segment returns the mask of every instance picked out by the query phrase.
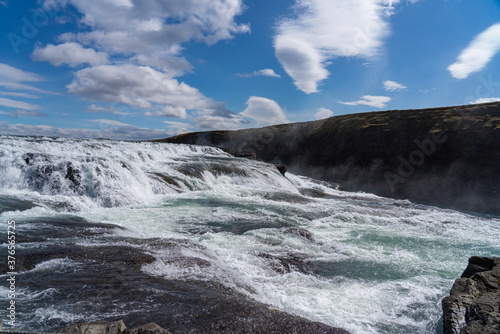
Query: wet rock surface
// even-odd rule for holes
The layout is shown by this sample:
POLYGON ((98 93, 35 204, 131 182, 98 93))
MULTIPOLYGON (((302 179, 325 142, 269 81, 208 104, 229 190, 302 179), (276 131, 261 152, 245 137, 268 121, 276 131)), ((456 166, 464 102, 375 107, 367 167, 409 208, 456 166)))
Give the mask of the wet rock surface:
MULTIPOLYGON (((19 281, 23 281, 23 288, 28 297, 34 290, 32 298, 18 300, 22 313, 23 325, 35 328, 41 332, 56 332, 62 328, 70 328, 59 333, 167 334, 166 330, 173 333, 348 333, 347 331, 309 320, 273 309, 215 281, 152 275, 143 270, 144 266, 151 266, 158 260, 156 252, 168 253, 168 257, 162 258, 164 263, 180 268, 204 268, 213 264, 196 256, 197 252, 204 252, 203 247, 187 240, 175 239, 138 239, 121 236, 123 229, 116 225, 92 223, 78 217, 69 215, 65 217, 50 217, 27 221, 18 220, 17 224, 26 228, 20 234, 16 256, 19 281), (41 312, 50 312, 60 314, 73 314, 72 318, 66 319, 60 317, 38 316, 41 312), (119 319, 134 329, 125 329, 119 319), (188 250, 191 255, 183 254, 184 250, 188 250)), ((296 266, 300 261, 296 263, 283 263, 284 267, 296 266)))
POLYGON ((170 332, 164 329, 155 323, 152 322, 136 328, 130 329, 127 328, 123 320, 113 321, 109 322, 105 321, 100 321, 89 323, 82 323, 74 325, 70 327, 65 328, 59 331, 58 334, 171 334, 170 332))
POLYGON ((500 333, 500 258, 474 257, 470 257, 468 266, 460 278, 456 280, 448 297, 444 298, 442 302, 443 312, 444 334, 489 334, 500 333))

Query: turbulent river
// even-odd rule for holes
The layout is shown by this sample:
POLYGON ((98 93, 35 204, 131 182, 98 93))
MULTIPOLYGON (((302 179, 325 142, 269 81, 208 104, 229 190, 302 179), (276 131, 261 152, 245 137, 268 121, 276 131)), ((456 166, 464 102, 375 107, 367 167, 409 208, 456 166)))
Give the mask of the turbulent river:
POLYGON ((207 328, 232 330, 230 323, 236 318, 265 318, 267 313, 277 311, 357 333, 441 333, 441 300, 448 294, 453 282, 464 270, 471 255, 498 256, 500 252, 500 219, 380 197, 370 194, 339 191, 334 185, 289 173, 284 178, 274 165, 235 157, 215 148, 153 143, 0 136, 0 231, 1 255, 0 315, 4 320, 4 329, 9 329, 7 307, 15 300, 16 326, 25 331, 53 332, 73 323, 106 319, 123 319, 134 326, 154 321, 175 333, 202 332, 207 328), (7 269, 8 221, 15 221, 15 267, 7 269), (11 270, 15 272, 15 298, 9 298, 11 270))

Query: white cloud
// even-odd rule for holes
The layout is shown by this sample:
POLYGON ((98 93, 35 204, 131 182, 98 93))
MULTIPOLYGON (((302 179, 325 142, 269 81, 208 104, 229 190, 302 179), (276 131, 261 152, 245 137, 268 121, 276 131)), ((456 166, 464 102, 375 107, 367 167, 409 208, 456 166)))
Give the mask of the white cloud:
POLYGON ((493 25, 475 37, 469 45, 459 55, 455 63, 451 64, 448 68, 449 71, 454 78, 461 79, 467 78, 471 74, 482 70, 500 50, 500 23, 498 23, 493 25))
POLYGON ((391 101, 391 97, 382 96, 378 96, 364 95, 366 96, 362 96, 360 100, 351 102, 338 102, 347 105, 355 106, 358 105, 365 105, 377 108, 385 108, 387 104, 387 103, 391 101))
POLYGON ((90 48, 85 48, 80 44, 72 42, 62 43, 64 44, 55 45, 49 44, 43 48, 36 46, 32 55, 33 60, 38 61, 47 61, 55 66, 59 66, 66 64, 72 67, 75 67, 82 64, 88 64, 94 66, 100 65, 108 63, 108 55, 103 52, 98 52, 90 48))
POLYGON ((186 123, 182 122, 168 121, 163 121, 167 126, 167 128, 171 130, 176 134, 185 133, 193 130, 194 128, 195 127, 191 124, 186 123))
POLYGON ((242 78, 258 77, 260 76, 271 77, 280 78, 282 77, 278 74, 272 69, 263 69, 261 70, 252 72, 252 73, 241 74, 239 73, 236 75, 242 78))
POLYGON ((34 92, 50 94, 54 94, 54 93, 44 90, 38 88, 30 85, 29 83, 35 83, 44 81, 44 79, 38 74, 21 70, 6 64, 0 63, 0 86, 8 89, 17 90, 26 90, 34 92))
POLYGON ((85 111, 85 112, 94 113, 98 113, 105 112, 120 115, 124 116, 127 115, 131 115, 134 113, 128 112, 123 112, 115 110, 114 106, 104 107, 100 105, 92 104, 90 105, 89 105, 85 111))
POLYGON ((0 92, 0 95, 6 96, 10 96, 23 98, 34 99, 39 99, 39 96, 34 95, 32 94, 17 92, 9 92, 3 91, 5 92, 0 92))
POLYGON ((7 1, 1 0, 0 1, 0 5, 1 5, 7 8, 8 6, 8 5, 7 1))
POLYGON ((85 111, 86 112, 96 113, 105 112, 113 113, 115 111, 113 107, 103 107, 100 105, 92 104, 90 105, 89 105, 85 111))
POLYGON ((262 126, 273 125, 278 124, 289 123, 283 111, 277 102, 273 100, 261 97, 251 96, 247 102, 247 108, 242 112, 239 115, 255 120, 258 126, 262 126))
POLYGON ((7 112, 0 111, 0 114, 4 114, 10 117, 13 117, 18 118, 19 116, 23 116, 42 117, 47 117, 49 116, 43 113, 40 113, 34 110, 16 110, 7 112))
POLYGON ((196 128, 212 130, 234 130, 241 129, 242 120, 241 116, 235 115, 230 115, 229 117, 225 116, 209 115, 200 115, 192 119, 196 128))
POLYGON ((143 1, 85 1, 73 0, 63 1, 45 0, 44 4, 49 7, 73 5, 82 15, 81 22, 91 28, 91 31, 65 36, 79 41, 87 45, 96 45, 100 49, 114 53, 127 53, 148 54, 152 51, 167 50, 172 46, 193 40, 213 44, 221 40, 230 39, 237 33, 245 33, 250 31, 249 25, 235 22, 235 17, 241 14, 244 8, 241 0, 194 0, 172 1, 161 0, 143 1))
POLYGON ((322 119, 330 117, 334 115, 334 112, 326 108, 318 108, 316 113, 315 114, 315 118, 319 120, 320 119, 322 119))
POLYGON ((94 119, 88 121, 93 122, 106 125, 117 126, 132 126, 132 125, 114 120, 102 119, 94 119))
MULTIPOLYGON (((144 109, 143 116, 153 116, 187 118, 191 110, 195 124, 206 126, 217 124, 225 124, 232 127, 239 123, 240 117, 225 108, 224 103, 215 101, 206 97, 195 88, 173 78, 175 78, 193 70, 193 66, 182 56, 183 42, 202 42, 208 45, 233 38, 238 34, 250 32, 250 25, 237 22, 237 17, 242 14, 245 8, 242 0, 185 0, 181 1, 159 0, 144 1, 126 0, 85 1, 77 0, 40 0, 46 10, 56 10, 64 16, 64 7, 70 7, 80 14, 68 20, 62 18, 61 23, 78 17, 78 24, 83 28, 73 32, 62 33, 58 38, 60 45, 37 48, 33 55, 34 59, 49 61, 55 65, 67 64, 71 66, 86 64, 92 66, 75 72, 73 81, 67 86, 68 91, 90 100, 116 103, 144 109)), ((88 108, 88 112, 109 112, 116 114, 121 112, 108 110, 98 110, 97 105, 88 108)), ((261 75, 272 75, 268 70, 261 75)))
POLYGON ((296 0, 294 17, 284 19, 279 22, 274 42, 276 56, 286 71, 292 78, 297 88, 307 93, 318 92, 318 83, 328 77, 329 73, 326 67, 330 64, 330 60, 336 57, 358 57, 371 58, 378 53, 383 44, 383 40, 389 35, 390 31, 387 19, 392 13, 393 7, 400 0, 312 0, 306 1, 296 0))
POLYGON ((67 86, 69 92, 80 95, 88 99, 127 104, 136 107, 156 110, 153 112, 146 112, 147 116, 160 116, 185 118, 187 115, 186 110, 207 108, 214 107, 217 103, 207 98, 196 89, 150 67, 126 64, 124 65, 104 65, 83 69, 76 72, 74 81, 67 86))
POLYGON ((0 98, 0 106, 23 109, 28 110, 34 110, 39 109, 39 106, 24 102, 9 99, 5 98, 0 98))
POLYGON ((383 82, 384 89, 387 91, 397 91, 406 89, 407 87, 401 84, 394 81, 388 80, 387 80, 383 82))
POLYGON ((496 98, 492 97, 490 98, 481 98, 474 101, 469 102, 469 104, 478 104, 487 103, 496 102, 500 102, 500 98, 496 98))
POLYGON ((187 72, 192 72, 193 66, 183 57, 179 57, 176 55, 180 52, 180 48, 179 51, 172 50, 172 53, 164 52, 160 52, 152 53, 147 55, 139 54, 131 59, 139 64, 142 65, 150 66, 163 71, 169 75, 173 77, 177 77, 182 75, 187 72))
POLYGON ((22 70, 18 69, 6 64, 0 63, 0 84, 4 82, 13 82, 17 83, 34 82, 38 82, 43 81, 43 78, 37 74, 29 72, 26 72, 22 70))

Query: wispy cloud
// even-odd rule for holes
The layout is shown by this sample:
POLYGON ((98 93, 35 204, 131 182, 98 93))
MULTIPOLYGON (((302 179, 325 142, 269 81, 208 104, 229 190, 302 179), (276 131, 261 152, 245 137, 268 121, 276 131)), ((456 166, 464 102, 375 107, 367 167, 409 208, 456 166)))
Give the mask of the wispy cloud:
POLYGON ((194 125, 182 122, 170 121, 163 121, 167 126, 167 128, 172 130, 175 134, 185 133, 190 131, 194 129, 194 125))
POLYGON ((475 37, 469 45, 461 52, 456 61, 448 67, 449 72, 454 78, 461 79, 467 78, 471 74, 482 70, 500 50, 500 23, 498 23, 493 25, 475 37))
POLYGON ((278 24, 277 33, 274 39, 274 45, 276 56, 285 70, 294 81, 296 87, 306 93, 313 93, 318 91, 318 84, 329 76, 330 72, 326 68, 335 57, 356 57, 371 58, 377 55, 390 31, 387 19, 393 12, 393 6, 399 3, 399 0, 358 0, 354 1, 336 0, 314 0, 304 1, 296 0, 295 11, 293 16, 281 20, 278 24))
POLYGON ((97 123, 105 125, 116 126, 131 126, 133 125, 129 124, 114 120, 102 119, 94 119, 92 120, 88 120, 91 122, 97 123))
POLYGON ((133 113, 129 112, 124 112, 115 110, 114 106, 105 107, 96 104, 93 104, 89 105, 85 111, 85 112, 92 113, 101 113, 103 112, 115 114, 124 116, 129 115, 133 115, 133 113))
POLYGON ((0 84, 7 82, 23 83, 28 82, 39 82, 44 80, 40 75, 33 73, 24 71, 11 66, 6 64, 0 63, 0 84))
POLYGON ((28 110, 34 110, 39 109, 39 106, 37 105, 32 104, 24 102, 0 97, 0 106, 23 109, 28 110))
POLYGON ((386 104, 391 101, 390 97, 383 96, 379 96, 365 95, 366 96, 362 96, 360 100, 349 102, 338 102, 342 104, 354 106, 359 105, 365 105, 370 106, 376 108, 384 108, 388 105, 386 104))
POLYGON ((386 91, 390 91, 390 92, 394 91, 398 91, 402 90, 407 89, 407 87, 401 84, 394 81, 388 80, 387 80, 383 82, 383 86, 386 91))
POLYGON ((278 74, 272 69, 262 69, 262 70, 251 72, 253 73, 242 73, 244 74, 239 73, 235 74, 239 77, 243 78, 260 77, 260 76, 269 77, 281 78, 282 77, 278 74))
POLYGON ((9 112, 0 111, 0 114, 2 114, 6 115, 10 117, 19 118, 19 116, 23 116, 42 117, 48 117, 48 115, 43 113, 40 113, 34 110, 15 110, 13 111, 7 111, 9 112))
POLYGON ((35 73, 29 72, 24 71, 6 64, 0 63, 0 86, 11 90, 15 90, 28 91, 46 94, 55 94, 55 93, 38 88, 31 84, 45 81, 43 77, 35 73))
POLYGON ((2 91, 4 92, 0 92, 0 95, 4 96, 8 96, 24 98, 33 99, 39 99, 39 96, 34 95, 32 94, 17 92, 12 92, 2 91))

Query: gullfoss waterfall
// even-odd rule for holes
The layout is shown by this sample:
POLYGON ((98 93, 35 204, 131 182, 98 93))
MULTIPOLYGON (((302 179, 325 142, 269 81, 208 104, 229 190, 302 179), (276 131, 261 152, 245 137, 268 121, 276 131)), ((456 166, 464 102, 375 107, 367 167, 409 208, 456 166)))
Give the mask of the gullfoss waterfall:
MULTIPOLYGON (((441 301, 465 267, 470 256, 498 256, 500 249, 500 219, 433 207, 361 193, 340 192, 334 185, 288 173, 285 178, 273 165, 235 157, 215 148, 184 145, 93 140, 0 136, 0 205, 2 228, 0 232, 2 254, 8 254, 7 222, 16 221, 16 326, 25 331, 56 331, 73 323, 106 319, 124 319, 129 327, 153 321, 174 332, 231 332, 233 319, 247 317, 256 323, 267 320, 270 312, 282 312, 357 333, 440 333, 441 301)), ((8 305, 7 267, 1 269, 0 303, 8 305)), ((1 307, 0 316, 6 320, 6 307, 1 307)))

